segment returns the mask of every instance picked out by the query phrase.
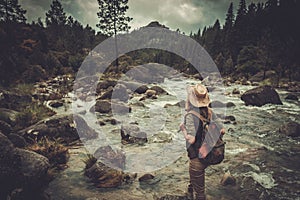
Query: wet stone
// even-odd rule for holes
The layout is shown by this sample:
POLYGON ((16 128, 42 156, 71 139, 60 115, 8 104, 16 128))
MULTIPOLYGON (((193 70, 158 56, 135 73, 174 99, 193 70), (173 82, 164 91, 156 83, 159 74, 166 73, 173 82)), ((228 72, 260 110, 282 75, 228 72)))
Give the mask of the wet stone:
POLYGON ((143 132, 141 132, 138 126, 133 124, 129 124, 131 125, 122 125, 121 128, 121 140, 122 144, 143 144, 147 142, 148 141, 147 136, 147 134, 143 132))
POLYGON ((236 179, 229 173, 225 173, 222 178, 221 180, 221 184, 224 186, 231 185, 236 185, 236 179))

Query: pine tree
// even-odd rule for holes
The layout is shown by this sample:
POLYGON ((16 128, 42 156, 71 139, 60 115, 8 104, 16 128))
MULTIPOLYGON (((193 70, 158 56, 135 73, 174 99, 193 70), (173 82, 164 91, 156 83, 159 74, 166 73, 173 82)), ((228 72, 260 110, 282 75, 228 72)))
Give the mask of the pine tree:
POLYGON ((99 8, 99 12, 97 13, 99 20, 99 22, 96 26, 100 29, 100 33, 104 35, 110 36, 114 35, 115 36, 115 40, 116 62, 116 71, 118 71, 118 52, 117 37, 117 33, 127 31, 131 28, 128 24, 128 23, 133 19, 127 16, 126 17, 126 12, 129 7, 127 6, 128 0, 98 0, 99 8))
POLYGON ((239 53, 244 46, 247 46, 247 26, 248 26, 246 17, 247 11, 247 6, 245 0, 240 0, 239 7, 238 9, 236 18, 233 29, 232 44, 232 49, 231 54, 233 58, 234 61, 237 61, 237 58, 239 53))
POLYGON ((41 19, 41 17, 39 17, 37 21, 37 25, 41 27, 42 28, 44 28, 44 24, 41 19))
POLYGON ((25 15, 27 11, 22 8, 20 4, 19 6, 18 0, 0 0, 0 21, 9 21, 21 23, 25 23, 26 22, 26 18, 25 15))
POLYGON ((247 12, 247 8, 245 0, 240 0, 238 12, 237 10, 237 18, 239 18, 246 15, 247 12))
POLYGON ((99 23, 96 26, 100 29, 100 33, 101 33, 108 36, 117 35, 118 32, 127 31, 130 29, 130 26, 127 24, 133 19, 125 15, 128 8, 127 4, 129 0, 98 0, 99 7, 99 11, 97 14, 99 19, 99 23))
POLYGON ((231 2, 227 12, 225 21, 224 30, 227 31, 232 29, 235 17, 233 11, 233 3, 231 2))
POLYGON ((56 26, 65 25, 67 21, 66 13, 64 11, 62 5, 59 0, 53 0, 52 5, 51 3, 50 9, 46 14, 46 25, 48 26, 52 26, 52 25, 56 26))
POLYGON ((223 50, 224 54, 226 58, 229 58, 231 53, 233 52, 232 45, 234 43, 233 38, 233 28, 235 17, 234 13, 233 12, 233 3, 230 3, 230 5, 227 12, 226 17, 225 24, 223 28, 222 41, 224 49, 223 50))

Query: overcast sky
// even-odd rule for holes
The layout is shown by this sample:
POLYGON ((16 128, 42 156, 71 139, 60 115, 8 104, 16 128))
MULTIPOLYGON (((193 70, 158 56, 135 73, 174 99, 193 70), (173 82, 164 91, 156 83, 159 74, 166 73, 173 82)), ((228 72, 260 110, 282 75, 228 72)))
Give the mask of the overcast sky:
MULTIPOLYGON (((238 8, 239 0, 129 0, 128 6, 129 7, 127 15, 133 18, 132 22, 130 24, 132 29, 141 27, 146 25, 152 21, 158 21, 174 30, 178 28, 186 33, 195 32, 201 27, 212 25, 218 18, 223 25, 226 13, 228 9, 230 2, 234 2, 234 9, 238 8)), ((83 24, 89 24, 97 30, 96 25, 98 21, 97 15, 98 9, 98 4, 97 0, 60 0, 67 15, 71 15, 83 24)), ((27 17, 28 21, 37 20, 38 17, 45 18, 45 12, 49 10, 52 0, 19 0, 19 2, 23 8, 27 10, 27 17)), ((247 3, 254 2, 261 2, 267 0, 248 0, 247 3)))

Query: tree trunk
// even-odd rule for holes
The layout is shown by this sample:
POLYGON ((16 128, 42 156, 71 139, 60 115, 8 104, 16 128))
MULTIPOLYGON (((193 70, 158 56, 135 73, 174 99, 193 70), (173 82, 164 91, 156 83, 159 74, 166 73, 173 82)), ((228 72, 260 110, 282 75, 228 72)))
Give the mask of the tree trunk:
POLYGON ((119 66, 118 53, 118 45, 117 36, 117 32, 116 19, 117 21, 116 17, 117 13, 116 12, 117 8, 116 1, 114 1, 115 5, 114 6, 114 16, 115 14, 114 23, 114 29, 115 43, 116 59, 116 72, 117 74, 119 70, 119 66))
POLYGON ((5 20, 7 24, 8 20, 8 0, 6 0, 5 5, 5 14, 6 18, 5 16, 6 19, 5 20))
POLYGON ((116 30, 114 36, 115 34, 115 44, 116 58, 116 72, 118 72, 119 68, 118 70, 119 66, 118 55, 118 44, 116 30))

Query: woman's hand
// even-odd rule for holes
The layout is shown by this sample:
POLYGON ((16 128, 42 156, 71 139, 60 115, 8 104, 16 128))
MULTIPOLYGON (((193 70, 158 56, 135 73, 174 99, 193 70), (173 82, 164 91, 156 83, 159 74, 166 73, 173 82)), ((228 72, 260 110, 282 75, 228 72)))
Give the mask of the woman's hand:
POLYGON ((191 135, 188 134, 185 126, 184 123, 181 123, 180 125, 180 129, 183 133, 186 140, 189 144, 191 144, 195 143, 195 137, 191 135))
POLYGON ((180 126, 180 130, 184 132, 185 130, 186 132, 186 129, 184 123, 181 123, 180 126))
POLYGON ((220 131, 220 134, 223 135, 225 134, 225 129, 223 127, 220 131))

